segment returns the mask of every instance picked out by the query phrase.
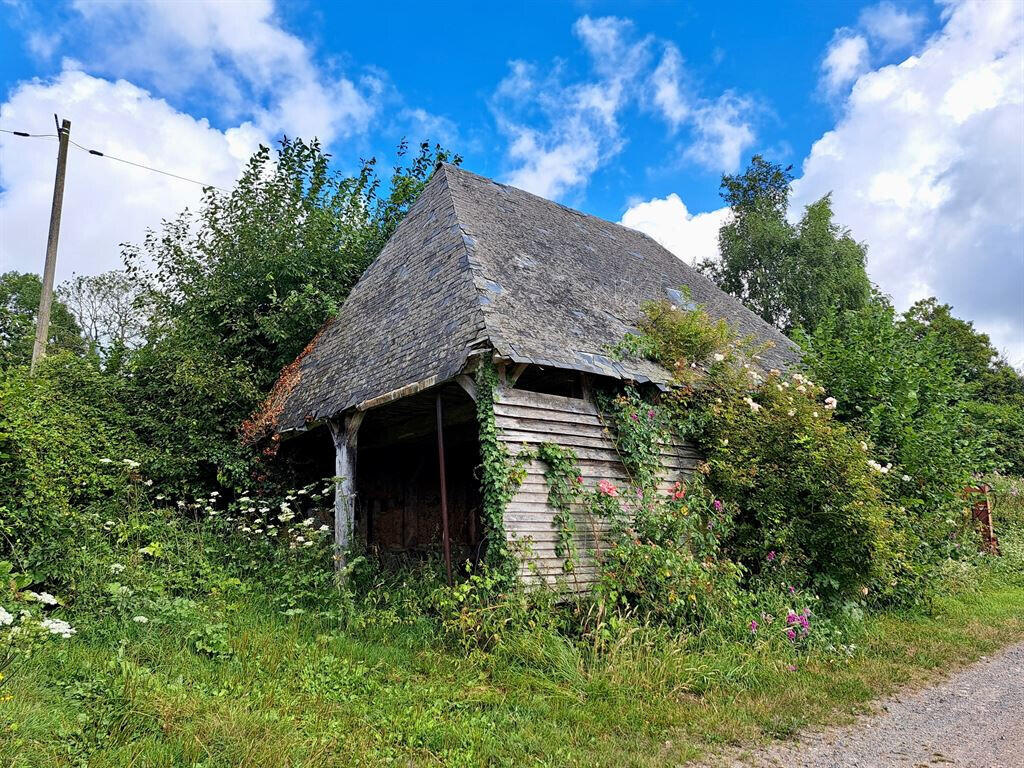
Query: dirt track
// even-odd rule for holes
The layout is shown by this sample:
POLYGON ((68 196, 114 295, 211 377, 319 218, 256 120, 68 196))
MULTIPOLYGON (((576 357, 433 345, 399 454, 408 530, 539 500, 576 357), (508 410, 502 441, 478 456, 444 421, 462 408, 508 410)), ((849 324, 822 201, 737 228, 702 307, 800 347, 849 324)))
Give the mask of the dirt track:
POLYGON ((1024 644, 1018 644, 962 669, 940 683, 918 690, 905 692, 880 702, 877 714, 858 719, 854 724, 803 735, 793 742, 779 742, 754 751, 726 758, 720 765, 766 768, 927 768, 1024 768, 1024 644))

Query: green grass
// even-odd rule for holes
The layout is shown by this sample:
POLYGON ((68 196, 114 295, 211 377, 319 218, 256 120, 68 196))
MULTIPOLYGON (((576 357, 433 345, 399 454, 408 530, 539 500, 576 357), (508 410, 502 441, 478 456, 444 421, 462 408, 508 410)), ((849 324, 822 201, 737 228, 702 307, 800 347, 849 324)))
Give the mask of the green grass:
POLYGON ((84 627, 73 641, 51 645, 14 674, 0 708, 0 764, 14 766, 143 766, 528 765, 641 766, 680 763, 723 745, 786 736, 805 726, 842 719, 896 686, 923 681, 937 670, 970 661, 1024 635, 1024 586, 994 586, 940 599, 928 616, 879 615, 867 619, 853 658, 811 654, 800 659, 796 673, 786 669, 792 657, 769 657, 749 643, 725 642, 664 646, 634 636, 597 661, 554 635, 522 635, 498 653, 465 656, 442 651, 425 625, 365 629, 350 635, 301 617, 286 619, 252 596, 231 600, 211 598, 204 610, 226 623, 232 656, 218 659, 195 651, 185 639, 186 627, 101 621, 84 627))

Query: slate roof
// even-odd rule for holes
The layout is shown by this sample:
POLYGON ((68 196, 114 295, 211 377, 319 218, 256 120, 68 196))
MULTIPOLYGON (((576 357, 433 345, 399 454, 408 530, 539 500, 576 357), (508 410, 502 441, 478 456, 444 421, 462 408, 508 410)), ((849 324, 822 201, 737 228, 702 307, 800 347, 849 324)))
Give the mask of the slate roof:
POLYGON ((647 360, 610 360, 606 349, 636 327, 644 301, 665 298, 686 305, 678 290, 684 285, 713 318, 725 318, 738 332, 775 345, 761 356, 766 367, 787 368, 797 360, 796 347, 778 331, 646 235, 479 176, 452 165, 441 165, 388 243, 351 292, 337 316, 328 322, 279 387, 275 429, 280 432, 303 429, 366 401, 400 390, 445 381, 460 372, 472 352, 490 347, 509 360, 632 380, 666 382, 669 373, 647 360))

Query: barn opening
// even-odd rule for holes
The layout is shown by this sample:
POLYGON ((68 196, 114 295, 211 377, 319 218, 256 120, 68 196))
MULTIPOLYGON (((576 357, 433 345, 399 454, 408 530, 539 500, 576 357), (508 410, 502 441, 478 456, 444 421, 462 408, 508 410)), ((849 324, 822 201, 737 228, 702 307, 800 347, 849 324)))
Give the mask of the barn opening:
POLYGON ((475 403, 460 386, 452 382, 366 411, 360 426, 356 458, 355 536, 365 541, 368 552, 389 563, 443 554, 444 527, 441 490, 441 458, 438 441, 438 401, 440 405, 448 531, 453 569, 468 561, 476 564, 483 555, 484 539, 481 521, 481 493, 476 471, 480 461, 475 403))

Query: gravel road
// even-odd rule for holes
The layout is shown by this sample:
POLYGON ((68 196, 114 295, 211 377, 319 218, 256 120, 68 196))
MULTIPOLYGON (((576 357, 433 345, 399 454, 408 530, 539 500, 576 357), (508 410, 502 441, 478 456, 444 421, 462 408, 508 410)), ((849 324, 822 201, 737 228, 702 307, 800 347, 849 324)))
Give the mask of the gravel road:
POLYGON ((880 702, 876 714, 858 719, 854 724, 803 735, 793 742, 777 742, 759 750, 726 758, 725 764, 735 767, 876 768, 1024 768, 1024 644, 1019 644, 987 657, 932 686, 902 693, 880 702))

